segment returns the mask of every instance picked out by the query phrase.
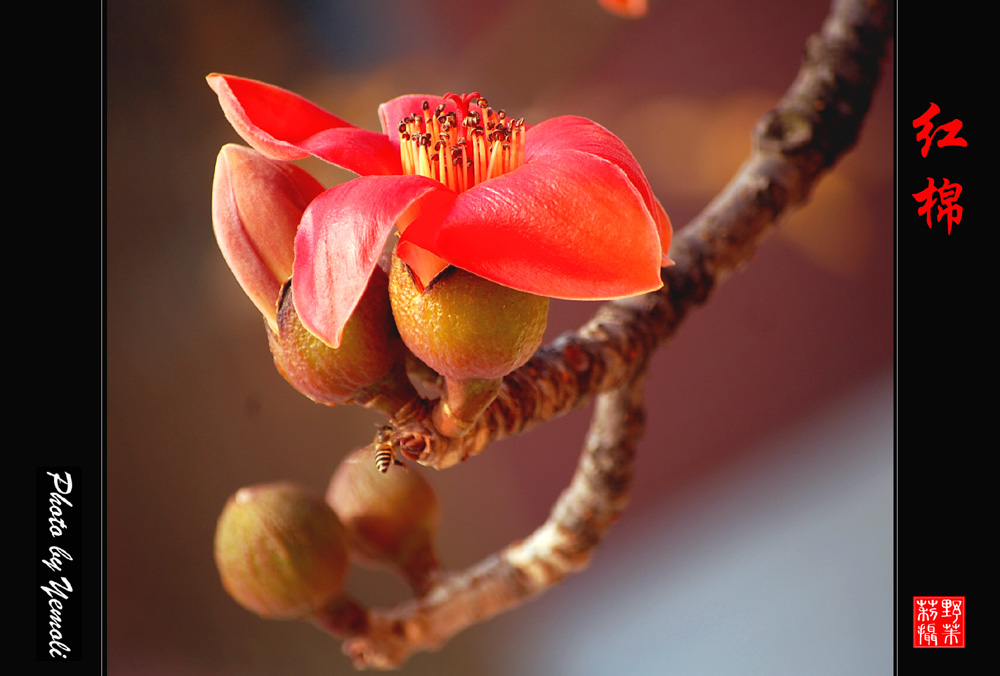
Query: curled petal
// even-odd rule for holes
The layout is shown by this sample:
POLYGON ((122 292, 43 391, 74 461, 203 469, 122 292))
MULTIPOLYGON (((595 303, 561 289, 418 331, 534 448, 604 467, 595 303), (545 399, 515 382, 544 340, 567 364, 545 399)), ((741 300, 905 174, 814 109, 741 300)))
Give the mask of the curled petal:
POLYGON ((396 221, 406 212, 415 213, 411 206, 418 201, 434 211, 454 200, 455 194, 438 182, 421 175, 361 177, 328 190, 315 199, 304 212, 295 240, 294 278, 295 282, 295 307, 302 323, 309 331, 332 347, 340 346, 344 326, 365 290, 369 277, 377 264, 386 241, 396 221))
POLYGON ((213 189, 213 224, 219 247, 240 285, 272 326, 276 326, 276 304, 282 284, 292 275, 295 232, 305 208, 324 189, 319 182, 297 166, 270 160, 252 149, 234 145, 225 145, 220 152, 217 161, 213 189))
POLYGON ((672 236, 670 220, 655 197, 640 166, 625 144, 616 136, 602 126, 588 119, 575 116, 561 116, 541 122, 527 131, 526 161, 530 162, 533 158, 559 154, 568 150, 590 153, 613 163, 623 171, 641 196, 648 211, 656 222, 661 241, 662 255, 665 260, 672 236))
POLYGON ((208 83, 217 94, 226 117, 235 129, 250 145, 269 158, 279 160, 294 160, 313 155, 361 175, 386 175, 402 173, 397 149, 385 135, 356 127, 324 110, 301 96, 278 87, 254 80, 226 75, 212 74, 207 77, 208 83))
POLYGON ((461 194, 446 213, 429 212, 408 225, 400 240, 420 246, 458 267, 495 282, 530 293, 559 298, 595 300, 627 296, 654 290, 663 285, 658 274, 662 255, 657 226, 638 191, 623 170, 610 161, 589 153, 567 150, 557 154, 541 154, 513 172, 485 182, 461 194))

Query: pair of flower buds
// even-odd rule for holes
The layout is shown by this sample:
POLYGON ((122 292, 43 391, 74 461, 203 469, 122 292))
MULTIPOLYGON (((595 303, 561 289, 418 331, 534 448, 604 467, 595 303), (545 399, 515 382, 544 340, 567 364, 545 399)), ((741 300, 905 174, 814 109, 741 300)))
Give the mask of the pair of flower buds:
POLYGON ((439 567, 433 543, 439 520, 438 501, 430 484, 417 472, 396 472, 383 477, 371 462, 371 449, 366 446, 346 458, 334 474, 324 500, 290 484, 269 484, 243 488, 230 498, 218 522, 215 540, 215 558, 222 582, 229 594, 246 608, 268 619, 289 619, 313 616, 340 598, 351 557, 365 563, 386 565, 404 578, 418 596, 427 591, 439 567))
POLYGON ((634 157, 620 140, 598 124, 580 117, 562 116, 531 126, 493 107, 481 95, 403 96, 379 106, 382 134, 355 127, 291 92, 257 81, 222 75, 208 76, 228 120, 252 148, 227 144, 217 159, 213 198, 213 219, 218 243, 235 276, 266 319, 269 341, 279 371, 297 389, 321 404, 355 402, 393 414, 417 396, 404 369, 410 353, 443 378, 442 396, 432 413, 440 432, 450 436, 464 435, 497 393, 503 376, 524 363, 541 343, 550 297, 593 300, 629 296, 658 289, 671 237, 671 224, 634 157), (289 161, 313 155, 359 174, 358 178, 326 190, 310 175, 289 161), (394 231, 399 235, 394 251, 388 244, 394 231))

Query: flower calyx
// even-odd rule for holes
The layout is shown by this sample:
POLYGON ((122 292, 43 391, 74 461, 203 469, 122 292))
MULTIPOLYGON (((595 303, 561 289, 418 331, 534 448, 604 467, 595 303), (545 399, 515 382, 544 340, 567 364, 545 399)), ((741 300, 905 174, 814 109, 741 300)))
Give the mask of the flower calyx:
POLYGON ((447 436, 456 437, 465 435, 485 408, 493 401, 499 391, 503 377, 526 362, 540 346, 547 322, 548 298, 511 289, 454 267, 449 268, 421 291, 409 266, 394 254, 390 271, 389 294, 394 316, 403 341, 414 355, 444 378, 444 392, 432 411, 432 418, 439 431, 447 436))
POLYGON ((268 340, 277 370, 296 389, 318 403, 329 405, 354 403, 381 411, 390 417, 418 395, 405 373, 406 349, 400 338, 392 317, 388 296, 388 278, 380 268, 372 274, 365 293, 345 327, 340 346, 333 349, 306 329, 299 320, 294 301, 293 280, 286 282, 278 303, 277 331, 268 330, 268 340))

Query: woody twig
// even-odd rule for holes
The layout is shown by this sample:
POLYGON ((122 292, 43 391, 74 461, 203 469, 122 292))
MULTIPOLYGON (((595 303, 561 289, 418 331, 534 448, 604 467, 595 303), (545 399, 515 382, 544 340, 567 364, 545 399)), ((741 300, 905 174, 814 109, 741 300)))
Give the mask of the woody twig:
POLYGON ((634 453, 643 428, 642 390, 645 380, 644 364, 625 386, 599 396, 591 425, 573 480, 556 502, 547 521, 531 535, 463 571, 443 575, 427 594, 391 609, 363 611, 356 603, 337 602, 320 621, 320 625, 339 636, 351 636, 344 644, 344 651, 358 667, 395 669, 416 651, 436 649, 462 629, 511 609, 559 582, 569 573, 583 569, 604 534, 625 507, 632 476, 634 453))
POLYGON ((406 455, 432 467, 445 468, 482 451, 490 442, 522 431, 598 398, 595 412, 574 479, 555 504, 547 521, 526 539, 465 570, 444 574, 426 595, 387 610, 367 610, 352 602, 333 605, 319 623, 337 636, 348 636, 343 648, 359 667, 393 668, 415 651, 434 649, 460 630, 528 600, 583 566, 627 501, 634 453, 642 428, 642 388, 649 356, 673 334, 689 310, 705 302, 716 285, 748 262, 760 241, 788 209, 804 201, 820 175, 855 143, 875 89, 880 61, 893 30, 893 3, 886 0, 845 0, 837 1, 820 34, 810 37, 798 77, 776 107, 764 115, 755 128, 753 154, 721 194, 679 234, 670 253, 677 265, 663 270, 664 288, 656 293, 606 304, 590 322, 574 333, 564 335, 506 378, 500 395, 465 438, 453 439, 438 435, 422 407, 409 412, 394 433, 394 441, 406 455))

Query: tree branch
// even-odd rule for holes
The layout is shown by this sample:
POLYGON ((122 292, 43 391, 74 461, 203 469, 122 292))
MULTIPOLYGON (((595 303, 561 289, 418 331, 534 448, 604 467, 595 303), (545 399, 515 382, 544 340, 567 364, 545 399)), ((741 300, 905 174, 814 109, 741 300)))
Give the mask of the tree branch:
POLYGON ((670 254, 676 265, 662 270, 664 286, 659 292, 608 303, 586 325, 540 350, 527 364, 506 377, 500 394, 465 437, 455 439, 438 434, 423 405, 406 410, 398 419, 392 442, 407 457, 441 470, 480 452, 490 443, 587 404, 596 394, 624 384, 651 352, 673 334, 689 310, 705 302, 715 286, 750 260, 759 242, 788 209, 803 202, 822 173, 828 169, 856 142, 878 79, 879 62, 893 33, 894 4, 887 0, 837 0, 820 33, 808 39, 803 63, 795 81, 776 107, 761 118, 754 131, 754 150, 749 158, 725 189, 675 238, 670 254))
POLYGON ((705 302, 714 286, 745 264, 780 215, 805 199, 818 177, 855 143, 876 84, 879 61, 892 34, 893 3, 887 0, 838 0, 821 33, 810 38, 799 75, 775 109, 764 115, 754 131, 754 152, 723 192, 676 238, 671 254, 677 265, 663 270, 664 289, 649 295, 607 303, 580 331, 562 336, 505 379, 501 393, 467 437, 451 439, 436 434, 423 403, 399 416, 394 440, 408 457, 438 468, 448 467, 477 453, 490 443, 578 407, 598 395, 594 417, 573 479, 554 506, 547 521, 530 536, 464 571, 443 575, 424 596, 386 610, 368 610, 344 598, 332 604, 316 622, 335 636, 348 636, 343 648, 359 667, 393 668, 417 650, 435 649, 460 630, 516 606, 560 581, 566 574, 581 569, 627 502, 635 449, 642 431, 642 392, 649 356, 673 334, 689 310, 705 302))
POLYGON ((401 665, 414 651, 436 649, 460 630, 515 607, 562 580, 566 574, 583 569, 600 540, 625 507, 632 478, 634 453, 643 428, 642 395, 645 373, 644 364, 625 387, 600 395, 575 475, 554 506, 547 521, 531 535, 463 571, 446 575, 424 596, 388 610, 372 610, 359 622, 357 605, 338 602, 320 622, 321 626, 341 635, 347 629, 355 636, 344 642, 344 651, 358 667, 393 668, 401 665))

